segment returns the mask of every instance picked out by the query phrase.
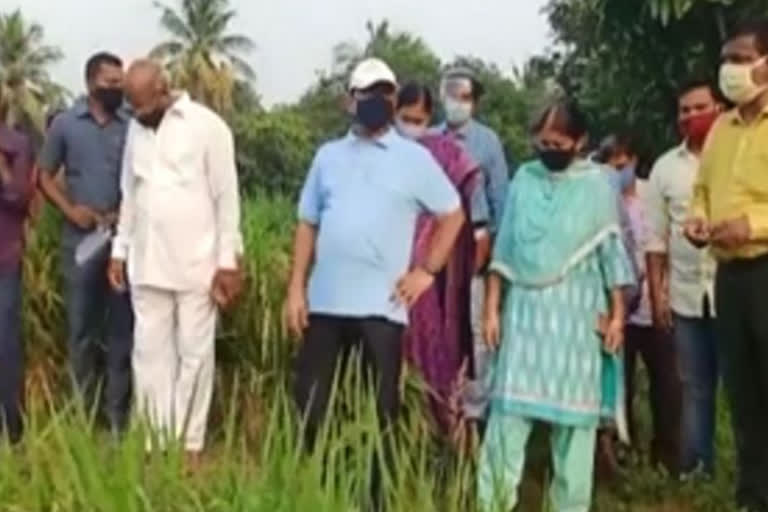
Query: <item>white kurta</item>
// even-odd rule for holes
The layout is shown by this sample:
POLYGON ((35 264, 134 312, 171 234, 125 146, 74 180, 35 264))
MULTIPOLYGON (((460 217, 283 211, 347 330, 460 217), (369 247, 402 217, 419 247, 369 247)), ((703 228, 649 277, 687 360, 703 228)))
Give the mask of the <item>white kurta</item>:
POLYGON ((144 127, 135 120, 131 122, 127 138, 122 173, 122 201, 117 233, 113 246, 113 258, 126 260, 136 319, 133 361, 138 409, 159 432, 183 437, 186 449, 194 451, 202 450, 213 385, 216 308, 211 297, 211 285, 217 269, 236 269, 236 255, 242 251, 238 186, 232 133, 224 121, 213 112, 182 94, 166 113, 157 130, 144 127))

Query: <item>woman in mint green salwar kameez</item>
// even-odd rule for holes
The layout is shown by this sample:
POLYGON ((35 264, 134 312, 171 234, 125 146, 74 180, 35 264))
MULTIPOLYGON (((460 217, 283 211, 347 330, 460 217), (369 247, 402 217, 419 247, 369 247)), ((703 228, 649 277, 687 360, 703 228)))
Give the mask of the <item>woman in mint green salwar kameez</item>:
POLYGON ((601 416, 612 415, 621 429, 623 423, 622 370, 617 354, 623 341, 624 311, 622 289, 635 283, 631 264, 621 239, 616 195, 600 168, 576 158, 586 139, 586 124, 581 113, 571 104, 561 103, 547 109, 533 132, 540 159, 521 166, 510 186, 504 217, 497 237, 488 280, 485 322, 486 339, 498 351, 493 374, 490 417, 481 452, 478 480, 480 503, 489 512, 509 512, 517 502, 517 490, 523 471, 526 445, 534 420, 551 424, 551 442, 554 473, 551 496, 555 512, 588 512, 591 502, 596 432, 601 416))

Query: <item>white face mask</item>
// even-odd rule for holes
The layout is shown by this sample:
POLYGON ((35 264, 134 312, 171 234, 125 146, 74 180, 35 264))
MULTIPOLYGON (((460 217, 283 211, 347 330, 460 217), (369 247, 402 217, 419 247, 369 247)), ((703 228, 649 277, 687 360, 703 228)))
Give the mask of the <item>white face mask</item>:
POLYGON ((768 89, 768 84, 756 84, 753 77, 753 71, 758 67, 765 63, 765 57, 753 63, 747 64, 736 64, 726 63, 721 66, 719 77, 720 87, 724 95, 731 101, 738 105, 742 105, 750 103, 762 93, 768 89))
POLYGON ((404 137, 409 139, 416 140, 421 139, 426 133, 428 129, 427 125, 410 123, 405 122, 397 118, 396 123, 396 127, 399 133, 404 137))
POLYGON ((462 125, 469 121, 472 116, 472 108, 473 106, 471 102, 463 102, 447 96, 444 100, 444 107, 447 120, 449 124, 456 125, 462 125))

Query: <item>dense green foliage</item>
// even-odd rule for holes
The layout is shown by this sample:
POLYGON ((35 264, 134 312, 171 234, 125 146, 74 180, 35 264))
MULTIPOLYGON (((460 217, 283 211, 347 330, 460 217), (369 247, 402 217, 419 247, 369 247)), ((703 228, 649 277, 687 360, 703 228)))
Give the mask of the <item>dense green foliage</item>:
POLYGON ((264 190, 273 194, 294 195, 301 185, 311 160, 314 147, 312 133, 306 119, 293 111, 283 110, 276 110, 271 112, 253 113, 234 117, 232 124, 238 150, 238 166, 240 174, 240 182, 245 191, 264 190))
POLYGON ((651 154, 656 155, 676 140, 674 117, 677 88, 693 79, 705 79, 716 85, 722 42, 733 25, 744 20, 768 15, 768 1, 764 0, 551 0, 546 9, 560 53, 550 56, 558 79, 567 92, 575 96, 590 113, 598 135, 613 130, 633 130, 651 154))

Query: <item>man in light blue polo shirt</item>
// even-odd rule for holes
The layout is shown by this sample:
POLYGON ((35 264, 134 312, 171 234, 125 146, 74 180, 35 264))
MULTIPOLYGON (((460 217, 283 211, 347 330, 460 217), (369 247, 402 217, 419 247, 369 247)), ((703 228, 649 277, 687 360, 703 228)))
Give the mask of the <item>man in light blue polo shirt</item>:
POLYGON ((464 220, 459 196, 437 163, 425 148, 398 135, 392 126, 397 81, 389 67, 379 59, 369 59, 360 63, 353 73, 349 87, 350 109, 355 115, 355 123, 347 136, 322 146, 316 155, 301 194, 292 274, 286 307, 287 321, 292 330, 305 338, 298 358, 295 394, 299 407, 306 415, 308 446, 312 444, 327 407, 335 370, 350 348, 361 347, 367 376, 375 379, 379 418, 385 426, 395 418, 399 404, 398 386, 402 359, 402 334, 407 321, 407 310, 433 282, 434 276, 444 266, 464 220), (417 216, 424 211, 432 212, 438 219, 430 256, 423 267, 409 268, 417 216))

